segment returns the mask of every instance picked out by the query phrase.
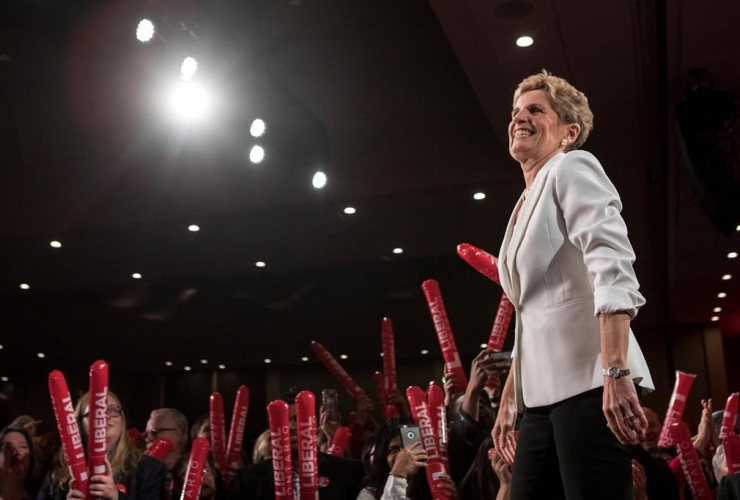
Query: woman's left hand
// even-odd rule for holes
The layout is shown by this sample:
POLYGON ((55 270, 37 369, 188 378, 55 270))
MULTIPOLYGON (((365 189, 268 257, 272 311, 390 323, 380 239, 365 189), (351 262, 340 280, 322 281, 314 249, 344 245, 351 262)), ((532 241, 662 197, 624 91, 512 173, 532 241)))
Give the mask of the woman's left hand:
POLYGON ((607 421, 607 425, 623 445, 637 445, 640 439, 644 439, 645 433, 648 427, 647 419, 640 405, 634 384, 630 377, 623 377, 616 379, 604 376, 603 411, 607 421))
POLYGON ((112 500, 118 500, 119 496, 119 492, 114 481, 110 464, 107 457, 105 461, 107 471, 107 475, 95 475, 91 477, 88 489, 90 496, 97 498, 100 498, 112 500))

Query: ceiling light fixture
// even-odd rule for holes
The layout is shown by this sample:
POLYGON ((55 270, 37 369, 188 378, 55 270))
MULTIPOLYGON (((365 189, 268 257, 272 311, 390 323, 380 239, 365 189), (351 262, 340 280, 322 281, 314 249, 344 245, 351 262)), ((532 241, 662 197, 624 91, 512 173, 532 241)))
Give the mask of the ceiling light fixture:
POLYGON ((187 371, 191 371, 192 368, 189 366, 184 366, 184 370, 187 371))
POLYGON ((191 232, 198 232, 200 231, 200 227, 199 226, 195 224, 192 224, 188 226, 188 230, 191 232))
POLYGON ((478 192, 473 195, 474 200, 481 201, 479 200, 483 200, 486 198, 486 194, 482 192, 478 192))
POLYGON ((257 261, 255 264, 255 266, 259 268, 263 268, 266 267, 266 263, 262 261, 257 261))
POLYGON ((183 61, 181 65, 181 78, 186 81, 191 80, 195 75, 198 69, 198 64, 196 60, 192 57, 186 57, 183 61))
POLYGON ((483 349, 487 348, 487 344, 483 343, 484 344, 480 344, 480 347, 483 349))
POLYGON ((2 380, 4 382, 8 382, 9 380, 10 379, 6 376, 2 376, 1 378, 0 376, 0 380, 2 380))
POLYGON ((46 357, 46 356, 43 352, 39 352, 38 354, 37 352, 37 357, 42 359, 46 357))
POLYGON ((138 23, 136 31, 136 36, 138 40, 144 43, 151 41, 154 36, 155 32, 155 26, 151 21, 147 19, 143 19, 138 23))
POLYGON ((0 344, 0 349, 1 351, 4 347, 4 346, 0 344))
POLYGON ((384 357, 384 353, 382 351, 380 354, 380 357, 384 357))
POLYGON ((720 298, 724 298, 728 295, 724 292, 719 292, 721 293, 718 293, 717 297, 720 298))
POLYGON ((713 310, 713 312, 718 313, 722 311, 722 308, 720 307, 715 307, 713 310))
POLYGON ((342 359, 348 359, 348 356, 345 354, 341 354, 340 357, 342 359))
POLYGON ((272 360, 268 358, 266 358, 265 360, 264 358, 264 363, 268 364, 272 363, 272 360))
POLYGON ((263 136, 266 130, 266 126, 265 122, 261 119, 255 119, 252 123, 250 127, 250 133, 253 137, 257 138, 263 136))
POLYGON ((133 273, 132 276, 133 279, 137 279, 137 280, 142 278, 142 275, 139 273, 133 273))
POLYGON ((29 290, 30 288, 29 284, 23 283, 19 285, 20 289, 25 290, 29 290))
POLYGON ((265 155, 265 151, 260 145, 256 145, 251 148, 249 155, 250 162, 257 164, 264 160, 265 155))
POLYGON ((733 259, 737 257, 738 255, 738 253, 736 252, 730 252, 729 254, 728 252, 727 258, 733 259))
POLYGON ((61 248, 62 246, 61 242, 55 240, 50 242, 50 246, 53 248, 61 248))
POLYGON ((309 360, 309 358, 305 356, 301 358, 301 361, 306 362, 310 361, 309 360))
POLYGON ((720 317, 718 316, 712 316, 710 320, 714 322, 719 321, 720 317))
POLYGON ((528 36, 521 36, 523 37, 519 37, 516 41, 517 46, 522 48, 531 46, 534 42, 533 38, 528 36))
POLYGON ((169 367, 173 366, 173 362, 169 361, 167 361, 166 360, 165 365, 169 367))
POLYGON ((317 189, 321 189, 325 187, 327 182, 327 175, 323 172, 319 171, 314 174, 312 179, 312 183, 313 187, 317 189))
POLYGON ((421 354, 423 355, 427 355, 429 352, 428 350, 424 349, 425 350, 421 350, 421 354))
POLYGON ((203 86, 196 82, 181 81, 173 87, 170 94, 168 103, 171 111, 178 120, 184 124, 189 124, 200 120, 209 115, 214 106, 214 102, 212 94, 203 86))
POLYGON ((349 206, 344 208, 343 212, 348 215, 352 215, 356 213, 356 209, 353 207, 349 206))
POLYGON ((732 279, 732 275, 728 274, 726 274, 722 276, 722 280, 726 281, 732 279))
POLYGON ((201 359, 200 362, 202 364, 207 364, 208 362, 208 360, 206 359, 201 359))
POLYGON ((393 249, 393 253, 398 255, 403 253, 404 252, 403 248, 398 247, 393 249))
POLYGON ((226 369, 226 365, 222 364, 220 364, 219 363, 218 368, 222 370, 225 369, 226 369))

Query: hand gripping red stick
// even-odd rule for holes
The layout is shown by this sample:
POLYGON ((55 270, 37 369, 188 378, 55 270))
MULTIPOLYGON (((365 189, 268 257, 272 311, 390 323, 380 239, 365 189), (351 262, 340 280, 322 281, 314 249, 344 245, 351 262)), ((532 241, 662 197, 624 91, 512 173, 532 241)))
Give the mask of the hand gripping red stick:
POLYGON ((447 473, 441 458, 435 430, 430 415, 423 391, 419 387, 413 386, 406 389, 406 393, 414 420, 419 427, 421 436, 421 441, 428 457, 426 470, 427 478, 432 494, 433 500, 442 500, 444 497, 442 493, 444 489, 440 487, 438 483, 441 479, 440 475, 447 473))
POLYGON ((75 488, 87 497, 89 479, 84 448, 74 412, 74 408, 65 378, 60 371, 54 370, 49 375, 48 380, 51 399, 56 421, 62 444, 63 453, 75 482, 75 488))
POLYGON ((239 467, 240 463, 243 439, 249 404, 249 389, 242 384, 237 391, 232 417, 226 456, 224 480, 227 486, 233 478, 235 470, 239 467))
POLYGON ((499 284, 500 284, 498 265, 498 261, 496 257, 478 248, 467 243, 462 243, 457 246, 457 252, 460 257, 486 277, 499 284))
POLYGON ((450 470, 448 447, 449 448, 448 426, 446 408, 444 402, 444 391, 440 386, 432 382, 427 390, 426 399, 432 425, 435 430, 441 461, 447 471, 450 470))
POLYGON ((452 392, 459 393, 465 392, 468 383, 466 374, 461 362, 443 301, 438 282, 430 279, 426 281, 422 284, 422 288, 425 294, 431 316, 433 320, 439 343, 445 363, 445 371, 455 374, 458 384, 452 388, 452 392))
POLYGON ((383 359, 383 372, 385 379, 385 392, 388 393, 397 389, 396 368, 395 343, 393 325, 390 318, 384 317, 382 321, 382 337, 383 359))
POLYGON ((683 469, 684 475, 692 493, 694 499, 699 500, 712 500, 713 497, 703 473, 697 453, 693 445, 687 424, 683 422, 673 422, 669 428, 671 439, 677 448, 679 461, 683 469))
POLYGON ((335 378, 347 391, 351 396, 355 398, 365 393, 326 348, 318 342, 312 341, 311 347, 315 355, 335 378))
POLYGON ((294 491, 292 477, 292 464, 290 444, 289 409, 288 404, 281 400, 277 400, 268 404, 267 408, 269 420, 272 451, 272 458, 275 498, 278 499, 294 500, 294 491))
POLYGON ((374 380, 376 388, 377 396, 379 401, 380 407, 384 408, 384 407, 388 405, 388 400, 385 385, 386 380, 382 372, 376 371, 374 374, 374 380))
POLYGON ((296 397, 296 410, 298 450, 299 500, 319 500, 318 479, 318 460, 316 429, 316 407, 314 394, 308 391, 302 391, 296 397))
POLYGON ((736 473, 740 472, 740 437, 736 434, 732 433, 727 435, 722 439, 728 470, 728 475, 732 475, 736 473))
POLYGON ((673 392, 658 442, 658 446, 665 447, 670 447, 674 446, 671 436, 669 432, 672 423, 681 422, 689 392, 696 375, 685 373, 680 371, 676 371, 676 380, 673 392))
POLYGON ((207 459, 209 447, 209 442, 204 438, 196 438, 192 444, 183 488, 180 500, 198 500, 202 485, 203 471, 207 463, 207 459))
POLYGON ((88 463, 89 476, 100 475, 106 475, 107 469, 106 462, 107 448, 108 390, 109 366, 104 360, 98 360, 91 365, 89 375, 89 394, 90 398, 88 412, 89 416, 88 463))
POLYGON ((209 402, 209 416, 211 431, 211 446, 214 462, 216 469, 223 473, 225 469, 226 461, 226 450, 225 421, 224 414, 223 399, 220 393, 215 392, 211 394, 209 402))
POLYGON ((723 416, 719 438, 722 439, 726 436, 734 433, 736 418, 737 420, 738 408, 738 401, 740 394, 736 392, 730 395, 727 400, 723 416))
POLYGON ((330 455, 341 457, 344 456, 347 447, 351 439, 352 435, 351 428, 344 426, 338 428, 335 432, 330 446, 327 452, 330 455))
POLYGON ((172 450, 173 446, 173 442, 168 439, 159 438, 153 442, 151 446, 144 452, 144 454, 160 461, 164 461, 169 454, 172 450))
POLYGON ((502 294, 499 305, 488 343, 488 348, 497 352, 501 351, 503 347, 509 327, 514 309, 513 305, 505 293, 502 294))

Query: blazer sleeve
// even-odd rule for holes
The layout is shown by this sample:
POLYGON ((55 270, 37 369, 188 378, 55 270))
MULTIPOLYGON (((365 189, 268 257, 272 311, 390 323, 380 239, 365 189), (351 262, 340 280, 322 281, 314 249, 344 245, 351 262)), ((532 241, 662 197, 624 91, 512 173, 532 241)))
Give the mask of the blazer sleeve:
POLYGON ((618 193, 596 158, 588 152, 576 151, 568 154, 555 170, 555 193, 564 218, 569 241, 583 252, 584 263, 594 279, 594 290, 595 314, 625 312, 634 318, 646 300, 639 292, 639 285, 633 267, 635 255, 628 237, 627 227, 620 214, 622 206, 618 193))

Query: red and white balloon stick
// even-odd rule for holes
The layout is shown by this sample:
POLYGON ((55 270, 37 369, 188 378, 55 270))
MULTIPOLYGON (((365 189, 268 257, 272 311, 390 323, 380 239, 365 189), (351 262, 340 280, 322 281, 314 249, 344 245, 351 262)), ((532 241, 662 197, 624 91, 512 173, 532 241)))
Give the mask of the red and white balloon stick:
POLYGON ((683 422, 674 422, 670 424, 668 432, 671 434, 671 440, 677 448, 679 461, 681 465, 684 475, 692 493, 693 498, 697 500, 712 500, 713 496, 709 488, 706 480, 696 451, 692 442, 690 433, 687 424, 683 422))
POLYGON ((224 481, 228 485, 233 477, 235 470, 239 467, 240 463, 242 446, 249 404, 249 390, 245 385, 241 385, 237 392, 233 411, 226 455, 226 460, 224 476, 224 481))
POLYGON ((217 470, 224 472, 226 461, 226 450, 225 422, 223 400, 221 393, 215 392, 211 394, 209 402, 209 415, 211 431, 211 447, 214 460, 214 464, 217 470))
POLYGON ((381 409, 388 405, 388 400, 386 391, 385 386, 386 381, 383 373, 377 370, 374 374, 374 379, 376 390, 377 395, 381 409))
POLYGON ((384 317, 382 321, 382 338, 383 360, 383 372, 385 379, 385 390, 386 394, 397 389, 395 345, 395 340, 393 326, 392 322, 390 318, 384 317))
POLYGON ((344 456, 346 450, 349 445, 352 435, 351 429, 343 425, 336 430, 327 453, 331 455, 340 457, 344 456))
POLYGON ((308 391, 302 391, 296 397, 296 413, 298 449, 299 500, 319 500, 318 471, 318 459, 316 429, 316 407, 314 394, 308 391))
POLYGON ((198 438, 193 441, 187 467, 184 485, 181 495, 180 500, 196 500, 199 498, 202 485, 203 472, 206 465, 209 447, 209 442, 204 438, 198 438))
POLYGON ((740 394, 735 392, 728 397, 724 411, 719 438, 721 439, 728 435, 735 433, 735 427, 738 411, 738 401, 740 394))
POLYGON ((514 306, 508 298, 506 293, 502 293, 497 312, 488 343, 488 349, 498 352, 502 350, 514 310, 514 306))
POLYGON ((486 277, 499 284, 500 284, 498 265, 498 259, 492 255, 474 246, 467 243, 460 243, 457 248, 457 252, 460 257, 486 277))
POLYGON ((109 366, 104 360, 98 360, 91 365, 89 375, 89 406, 88 410, 89 418, 88 449, 88 470, 90 477, 97 475, 106 475, 107 471, 106 461, 107 451, 108 392, 109 366))
POLYGON ((442 463, 447 471, 450 471, 449 456, 449 443, 448 428, 446 408, 444 402, 444 391, 440 386, 432 382, 430 384, 426 394, 427 405, 432 426, 435 430, 435 435, 437 442, 442 463))
POLYGON ((144 454, 160 461, 164 461, 165 459, 173 449, 173 443, 170 439, 159 438, 152 443, 152 444, 144 453, 144 454))
POLYGON ((448 473, 442 461, 438 442, 436 436, 437 434, 432 421, 424 393, 419 387, 414 386, 407 388, 406 392, 413 418, 419 427, 421 436, 421 443, 428 456, 426 470, 427 478, 432 494, 433 500, 442 500, 444 497, 442 493, 443 489, 438 483, 442 480, 441 475, 448 473))
POLYGON ((674 388, 658 442, 658 446, 665 447, 670 447, 674 446, 670 432, 671 424, 681 422, 687 400, 691 387, 696 375, 677 371, 676 374, 676 380, 674 388))
POLYGON ((740 436, 733 433, 723 437, 722 441, 726 458, 728 471, 728 475, 732 475, 736 473, 740 472, 740 436))
POLYGON ((294 500, 294 491, 292 477, 292 463, 290 443, 289 408, 288 404, 281 400, 277 400, 268 404, 267 408, 270 427, 270 434, 272 449, 272 458, 275 498, 290 500, 294 500))
POLYGON ((87 497, 89 479, 85 456, 85 451, 74 411, 74 407, 64 375, 59 370, 54 370, 49 374, 48 381, 51 400, 62 445, 62 449, 72 477, 75 481, 75 488, 87 497))
POLYGON ((312 341, 311 347, 314 353, 326 368, 347 391, 351 396, 355 398, 365 393, 326 348, 318 342, 312 341))

